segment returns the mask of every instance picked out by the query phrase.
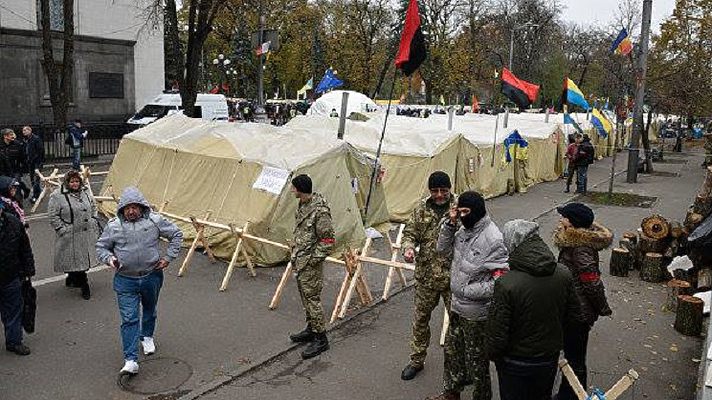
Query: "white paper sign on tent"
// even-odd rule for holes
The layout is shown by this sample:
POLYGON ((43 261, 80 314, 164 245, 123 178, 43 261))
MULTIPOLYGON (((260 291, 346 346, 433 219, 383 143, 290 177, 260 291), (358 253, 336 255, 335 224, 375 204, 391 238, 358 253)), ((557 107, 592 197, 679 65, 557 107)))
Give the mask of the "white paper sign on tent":
POLYGON ((278 195, 281 193, 282 189, 286 183, 290 173, 288 170, 266 166, 263 166, 263 169, 253 185, 253 189, 262 190, 278 195))

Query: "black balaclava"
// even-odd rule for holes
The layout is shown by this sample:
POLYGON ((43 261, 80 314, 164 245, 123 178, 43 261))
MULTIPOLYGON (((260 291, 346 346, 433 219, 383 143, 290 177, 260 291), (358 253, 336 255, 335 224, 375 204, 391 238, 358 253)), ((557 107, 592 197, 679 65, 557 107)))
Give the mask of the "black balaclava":
POLYGON ((312 181, 309 176, 305 174, 301 174, 292 179, 291 183, 295 187, 298 192, 306 194, 312 194, 312 181))
POLYGON ((469 191, 461 194, 458 198, 458 208, 468 208, 472 211, 467 215, 460 218, 462 223, 465 228, 470 229, 486 215, 485 201, 481 194, 473 191, 469 191))

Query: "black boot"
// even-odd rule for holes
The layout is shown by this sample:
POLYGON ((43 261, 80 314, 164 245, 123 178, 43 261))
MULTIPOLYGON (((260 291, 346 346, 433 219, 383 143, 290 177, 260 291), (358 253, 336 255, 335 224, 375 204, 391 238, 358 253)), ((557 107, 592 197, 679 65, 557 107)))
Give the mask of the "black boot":
POLYGON ((290 335, 290 340, 295 343, 299 343, 310 342, 315 339, 315 334, 312 330, 310 326, 311 325, 307 325, 305 329, 302 331, 298 333, 290 335))
POLYGON ((65 279, 65 286, 68 287, 75 288, 80 287, 77 282, 76 279, 75 273, 71 272, 70 271, 65 279))
POLYGON ((307 347, 301 354, 302 358, 305 359, 313 358, 314 357, 329 349, 329 344, 325 332, 315 334, 315 339, 307 347))
POLYGON ((91 298, 91 293, 90 288, 88 282, 84 282, 81 287, 81 295, 83 299, 88 300, 91 298))

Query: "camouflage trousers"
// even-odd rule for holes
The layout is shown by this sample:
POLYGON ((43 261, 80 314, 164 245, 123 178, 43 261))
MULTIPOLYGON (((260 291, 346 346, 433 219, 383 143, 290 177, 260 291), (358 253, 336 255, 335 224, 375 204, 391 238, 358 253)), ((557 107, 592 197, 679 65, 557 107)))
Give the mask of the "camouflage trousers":
POLYGON ((307 323, 315 333, 321 333, 325 331, 324 312, 320 298, 323 285, 323 262, 313 265, 307 265, 297 273, 296 278, 297 284, 305 314, 307 323))
POLYGON ((489 361, 484 352, 484 345, 486 321, 472 321, 462 317, 450 311, 450 324, 446 337, 444 355, 444 392, 462 392, 467 385, 473 385, 472 400, 491 400, 492 396, 489 361))
POLYGON ((430 326, 430 322, 432 311, 438 306, 441 297, 447 310, 449 310, 450 304, 450 293, 449 288, 442 290, 438 290, 425 285, 416 283, 414 301, 415 299, 415 307, 412 327, 413 337, 411 343, 411 350, 410 361, 413 366, 422 366, 425 360, 431 336, 430 326))

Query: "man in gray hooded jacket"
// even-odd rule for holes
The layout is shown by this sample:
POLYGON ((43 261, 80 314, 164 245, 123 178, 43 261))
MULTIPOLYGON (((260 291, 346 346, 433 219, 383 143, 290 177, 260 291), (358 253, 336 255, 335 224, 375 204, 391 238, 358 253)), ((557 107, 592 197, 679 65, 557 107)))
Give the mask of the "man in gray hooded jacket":
POLYGON ((96 245, 97 258, 102 262, 115 268, 113 287, 116 293, 121 319, 121 334, 125 364, 119 374, 138 374, 138 344, 140 339, 145 355, 155 353, 155 344, 153 338, 156 320, 156 307, 163 280, 163 271, 179 254, 182 242, 183 234, 176 225, 151 210, 150 205, 138 189, 134 187, 127 187, 121 195, 117 209, 117 216, 109 221, 96 245), (159 245, 161 237, 170 240, 165 256, 161 257, 159 245))
POLYGON ((449 315, 450 323, 446 337, 444 356, 444 392, 438 396, 429 398, 435 400, 459 400, 461 393, 466 385, 473 385, 473 400, 490 400, 492 396, 489 368, 489 361, 484 351, 485 331, 489 309, 493 296, 495 279, 508 270, 508 253, 503 240, 502 233, 486 213, 484 198, 478 193, 469 191, 458 196, 457 206, 450 210, 449 218, 443 220, 437 246, 438 252, 452 255, 452 263, 450 271, 451 307, 449 315))

